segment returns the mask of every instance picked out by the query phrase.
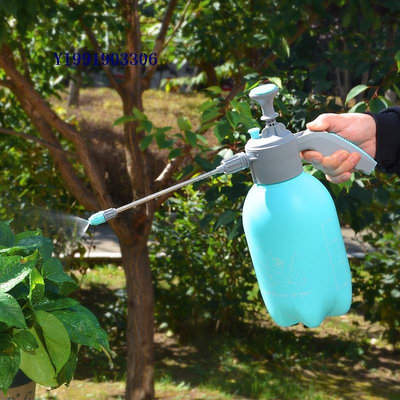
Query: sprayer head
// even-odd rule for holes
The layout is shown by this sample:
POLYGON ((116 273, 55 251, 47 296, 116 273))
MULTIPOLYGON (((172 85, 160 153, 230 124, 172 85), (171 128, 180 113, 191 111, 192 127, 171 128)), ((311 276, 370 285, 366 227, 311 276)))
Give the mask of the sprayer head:
POLYGON ((273 102, 274 98, 280 89, 275 85, 271 83, 263 85, 254 88, 250 91, 249 96, 252 100, 260 104, 262 111, 263 115, 260 120, 269 121, 274 121, 278 114, 278 113, 274 111, 273 102))
POLYGON ((115 208, 111 208, 106 210, 100 211, 96 213, 89 217, 88 221, 90 225, 94 226, 102 224, 111 219, 117 216, 117 212, 115 208))

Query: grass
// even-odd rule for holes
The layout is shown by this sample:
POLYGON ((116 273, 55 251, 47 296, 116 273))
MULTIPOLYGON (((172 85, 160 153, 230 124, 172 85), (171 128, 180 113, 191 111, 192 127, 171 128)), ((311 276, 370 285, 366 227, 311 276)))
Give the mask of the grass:
MULTIPOLYGON (((54 104, 58 112, 66 112, 69 117, 80 121, 84 120, 88 122, 122 132, 122 125, 113 126, 114 121, 118 118, 122 116, 122 103, 118 94, 110 88, 82 88, 80 94, 80 107, 67 107, 65 101, 66 97, 65 93, 61 95, 61 100, 53 99, 52 103, 54 104)), ((195 127, 199 124, 200 118, 197 111, 200 104, 206 100, 206 97, 200 93, 181 94, 177 93, 169 93, 159 90, 149 89, 143 93, 143 101, 144 111, 155 126, 170 126, 174 128, 178 128, 177 121, 177 117, 185 117, 192 121, 195 127)))
MULTIPOLYGON (((66 107, 66 94, 61 94, 61 99, 52 98, 52 103, 55 110, 68 121, 74 123, 80 127, 81 131, 92 137, 94 136, 103 138, 106 142, 110 135, 121 136, 123 132, 123 125, 113 125, 114 121, 122 116, 122 103, 120 98, 116 92, 110 88, 83 88, 80 93, 80 107, 66 107)), ((143 97, 144 112, 155 127, 172 127, 172 131, 168 131, 167 135, 171 135, 179 131, 177 122, 179 117, 186 117, 191 123, 193 129, 197 129, 200 124, 200 116, 198 110, 199 106, 207 99, 202 93, 196 93, 184 94, 167 92, 151 89, 144 92, 143 97)), ((207 132, 206 136, 212 146, 218 143, 212 132, 207 132)), ((164 156, 165 150, 160 150, 154 143, 149 148, 164 156)))
MULTIPOLYGON (((282 329, 273 324, 265 312, 260 325, 248 324, 238 330, 239 335, 199 334, 182 340, 170 331, 158 329, 155 336, 156 360, 156 393, 158 399, 178 399, 243 400, 247 399, 302 400, 396 400, 400 399, 400 354, 392 351, 383 339, 377 340, 382 332, 381 326, 363 321, 363 317, 352 312, 342 317, 329 318, 317 329, 308 329, 300 325, 282 329)), ((110 334, 112 347, 116 354, 114 369, 110 369, 103 355, 92 351, 83 350, 75 379, 69 388, 63 387, 47 394, 44 388, 38 387, 38 399, 116 399, 123 398, 125 371, 124 306, 124 278, 122 269, 110 264, 91 268, 84 277, 80 294, 82 302, 93 310, 110 334)))

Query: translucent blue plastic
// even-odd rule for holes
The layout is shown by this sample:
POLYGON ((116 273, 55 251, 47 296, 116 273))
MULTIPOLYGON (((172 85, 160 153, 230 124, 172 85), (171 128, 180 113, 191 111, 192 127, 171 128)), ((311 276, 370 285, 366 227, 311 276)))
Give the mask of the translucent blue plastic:
POLYGON ((350 269, 334 203, 328 191, 316 178, 304 172, 297 177, 280 183, 268 185, 253 185, 246 198, 243 211, 243 223, 247 241, 263 299, 272 318, 278 325, 286 327, 300 322, 309 327, 318 327, 326 316, 337 316, 345 314, 350 307, 352 294, 350 269))

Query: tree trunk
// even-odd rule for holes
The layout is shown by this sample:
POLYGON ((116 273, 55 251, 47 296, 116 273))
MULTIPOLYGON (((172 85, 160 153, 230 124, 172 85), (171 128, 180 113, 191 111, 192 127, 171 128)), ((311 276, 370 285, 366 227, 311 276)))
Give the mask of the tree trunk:
POLYGON ((126 276, 127 294, 128 313, 127 324, 127 367, 126 400, 154 400, 154 297, 148 250, 147 241, 147 235, 138 242, 133 242, 132 240, 124 241, 120 237, 120 242, 122 257, 122 261, 126 276))
POLYGON ((208 87, 213 86, 218 86, 218 80, 214 65, 212 63, 208 62, 203 62, 200 67, 205 73, 207 77, 207 85, 208 87))
POLYGON ((82 84, 82 74, 80 69, 78 68, 73 76, 71 76, 69 83, 69 91, 68 100, 67 102, 68 106, 79 106, 79 98, 80 88, 82 84))

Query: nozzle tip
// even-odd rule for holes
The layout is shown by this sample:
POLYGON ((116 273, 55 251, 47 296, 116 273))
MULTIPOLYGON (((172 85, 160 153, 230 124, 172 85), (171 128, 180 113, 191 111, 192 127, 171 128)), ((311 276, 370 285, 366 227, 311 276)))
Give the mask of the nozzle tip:
POLYGON ((103 210, 98 212, 90 216, 88 220, 89 224, 93 226, 102 224, 106 222, 106 221, 103 210))

